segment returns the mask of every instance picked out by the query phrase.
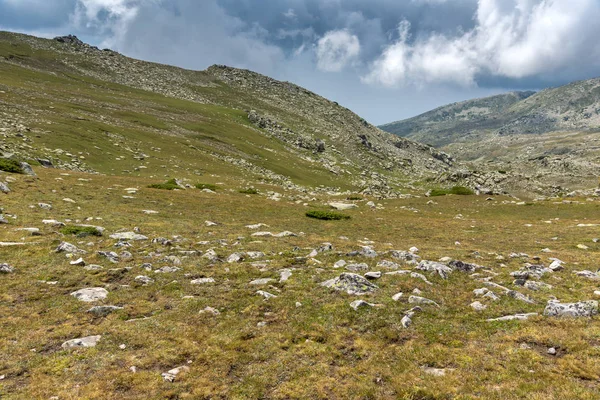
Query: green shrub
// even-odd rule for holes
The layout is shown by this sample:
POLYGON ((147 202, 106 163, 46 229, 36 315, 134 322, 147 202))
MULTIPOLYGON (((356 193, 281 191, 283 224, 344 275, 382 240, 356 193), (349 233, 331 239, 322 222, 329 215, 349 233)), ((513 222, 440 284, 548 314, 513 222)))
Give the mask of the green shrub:
POLYGON ((350 216, 343 214, 331 211, 330 211, 313 210, 306 213, 306 216, 312 218, 323 220, 346 220, 350 219, 350 216))
POLYGON ((444 196, 449 194, 460 195, 471 195, 476 194, 470 188, 462 186, 455 186, 450 189, 445 189, 441 188, 433 189, 429 192, 431 197, 440 196, 444 196))
POLYGON ((60 230, 60 232, 66 235, 74 235, 79 237, 94 236, 102 236, 102 234, 96 227, 90 226, 81 226, 67 225, 60 230))
POLYGON ((363 197, 354 195, 353 195, 346 197, 346 200, 352 201, 353 200, 363 200, 363 197))
POLYGON ((218 190, 217 189, 217 186, 213 184, 199 183, 194 186, 198 189, 208 189, 214 191, 218 190))
POLYGON ((24 172, 21 167, 19 162, 11 159, 0 159, 0 170, 11 173, 16 173, 23 174, 24 172))
POLYGON ((461 195, 473 195, 475 194, 474 191, 467 187, 461 186, 455 186, 451 188, 449 192, 450 194, 461 195))
POLYGON ((239 193, 245 194, 249 194, 254 195, 259 194, 258 190, 253 188, 249 188, 245 189, 239 190, 239 193))
POLYGON ((175 179, 171 179, 163 183, 153 184, 147 186, 150 188, 152 188, 166 190, 173 190, 179 188, 179 185, 177 184, 175 179))

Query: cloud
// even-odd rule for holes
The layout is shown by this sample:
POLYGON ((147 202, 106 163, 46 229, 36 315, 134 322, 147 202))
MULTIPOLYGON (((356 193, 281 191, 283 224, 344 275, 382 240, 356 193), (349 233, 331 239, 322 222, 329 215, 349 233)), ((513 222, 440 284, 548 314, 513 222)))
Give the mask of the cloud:
POLYGON ((474 85, 481 77, 494 76, 517 79, 539 75, 548 75, 558 72, 562 74, 572 72, 575 76, 583 63, 593 67, 600 65, 600 46, 595 39, 600 33, 600 4, 595 0, 571 0, 567 2, 559 0, 479 0, 473 28, 458 35, 452 36, 432 32, 410 40, 410 23, 404 20, 398 27, 398 38, 384 49, 382 53, 371 65, 370 71, 362 78, 364 82, 381 84, 387 86, 400 86, 410 83, 419 85, 435 83, 451 83, 463 85, 474 85))
POLYGON ((318 41, 316 49, 317 62, 317 66, 320 70, 330 72, 338 72, 345 68, 350 63, 357 58, 360 52, 360 43, 358 37, 345 30, 338 30, 328 32, 321 38, 318 41))

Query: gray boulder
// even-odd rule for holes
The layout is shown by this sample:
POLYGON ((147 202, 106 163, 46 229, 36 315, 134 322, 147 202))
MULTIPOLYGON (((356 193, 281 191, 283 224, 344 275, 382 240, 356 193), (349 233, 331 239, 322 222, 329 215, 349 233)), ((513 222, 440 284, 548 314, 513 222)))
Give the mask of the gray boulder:
POLYGON ((10 192, 10 189, 6 183, 2 182, 0 182, 0 192, 4 193, 6 194, 10 192))
POLYGON ((36 176, 36 175, 31 166, 31 165, 25 162, 20 162, 20 166, 23 172, 24 173, 31 176, 36 176))
POLYGON ((561 303, 557 301, 550 301, 547 305, 543 313, 545 316, 560 317, 590 317, 598 314, 598 302, 593 300, 585 301, 574 303, 561 303))
POLYGON ((428 272, 434 272, 444 279, 448 279, 449 274, 453 271, 453 269, 443 264, 437 262, 422 260, 415 269, 428 272))
POLYGON ((357 274, 349 273, 343 273, 338 277, 321 283, 321 285, 339 291, 344 291, 349 294, 354 295, 361 295, 374 292, 379 287, 365 278, 357 274))

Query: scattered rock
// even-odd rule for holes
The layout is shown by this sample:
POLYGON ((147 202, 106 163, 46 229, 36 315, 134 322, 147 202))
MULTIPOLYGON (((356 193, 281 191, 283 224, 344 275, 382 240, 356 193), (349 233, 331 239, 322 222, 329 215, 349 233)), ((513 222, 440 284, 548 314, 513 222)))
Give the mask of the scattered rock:
POLYGON ((108 295, 108 291, 103 288, 84 288, 71 293, 77 300, 85 302, 92 302, 105 299, 108 295))
POLYGON ((339 291, 344 291, 349 294, 354 295, 361 295, 374 292, 378 287, 365 278, 357 274, 349 273, 343 273, 338 277, 321 283, 321 285, 339 291))
POLYGON ((181 367, 174 368, 166 372, 161 374, 161 375, 165 381, 170 382, 174 382, 176 378, 180 373, 185 371, 185 372, 189 371, 189 367, 185 366, 181 366, 181 367))
POLYGON ((209 278, 200 278, 192 280, 190 283, 193 284, 197 285, 211 283, 215 283, 215 279, 211 277, 207 277, 209 278))
POLYGON ((257 279, 250 282, 249 284, 252 285, 264 285, 269 284, 269 283, 274 281, 274 279, 268 278, 260 278, 262 279, 257 279))
POLYGON ((381 272, 368 272, 364 275, 367 279, 371 280, 375 280, 381 278, 382 274, 381 272))
POLYGON ((412 295, 411 295, 408 300, 409 304, 430 305, 434 305, 440 308, 439 304, 432 300, 423 297, 412 295))
POLYGON ((97 317, 104 317, 116 311, 124 309, 122 308, 124 307, 112 306, 95 306, 90 309, 87 312, 97 317))
POLYGON ((8 264, 7 263, 3 263, 1 264, 0 265, 0 274, 5 274, 12 273, 14 272, 14 268, 8 264))
POLYGON ((431 261, 426 261, 424 260, 419 263, 416 269, 429 272, 434 272, 438 273, 440 277, 444 279, 448 279, 449 274, 452 272, 452 268, 440 263, 431 261))
POLYGON ((276 298, 277 296, 265 291, 261 290, 260 290, 256 292, 256 294, 261 296, 265 298, 265 300, 271 299, 272 298, 276 298))
POLYGON ((63 252, 69 254, 86 254, 87 252, 78 248, 74 245, 67 242, 63 242, 56 248, 55 252, 59 253, 63 252))
POLYGON ((144 285, 152 284, 154 281, 155 280, 147 276, 141 275, 134 277, 134 281, 140 283, 144 285))
POLYGON ((142 235, 135 232, 123 232, 121 233, 116 233, 109 236, 111 239, 122 240, 130 240, 137 241, 148 240, 148 237, 142 235))
POLYGON ((544 316, 563 317, 589 317, 598 314, 598 302, 593 300, 573 303, 561 303, 555 300, 548 301, 548 303, 544 311, 544 316))
POLYGON ((530 317, 539 315, 537 314, 539 313, 528 313, 524 314, 517 314, 505 316, 497 318, 488 319, 487 321, 493 322, 494 321, 503 321, 522 320, 526 320, 530 317))
POLYGON ((75 339, 70 340, 65 342, 60 346, 63 348, 78 348, 82 347, 86 348, 91 347, 95 347, 101 338, 100 334, 95 336, 91 336, 75 339))
POLYGON ((359 308, 370 307, 374 307, 377 305, 370 303, 369 303, 363 300, 356 300, 351 303, 350 304, 350 308, 351 306, 354 310, 358 310, 359 308))
POLYGON ((470 306, 476 311, 484 311, 487 307, 487 305, 485 305, 478 301, 476 301, 470 304, 470 306))
POLYGON ((341 211, 353 209, 358 208, 357 204, 347 203, 336 202, 332 202, 328 204, 328 205, 333 208, 341 211))

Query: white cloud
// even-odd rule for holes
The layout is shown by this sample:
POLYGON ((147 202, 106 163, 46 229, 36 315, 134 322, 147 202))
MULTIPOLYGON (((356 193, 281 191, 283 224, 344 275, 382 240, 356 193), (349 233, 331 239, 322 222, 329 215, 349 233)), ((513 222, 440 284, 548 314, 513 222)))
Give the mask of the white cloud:
POLYGON ((317 66, 320 70, 330 72, 338 72, 345 68, 346 66, 357 58, 360 52, 360 43, 358 37, 350 33, 346 30, 337 30, 328 32, 318 41, 316 50, 317 60, 317 66))
POLYGON ((410 42, 409 35, 410 24, 406 22, 400 23, 398 40, 386 47, 383 52, 372 64, 369 72, 362 80, 366 82, 394 86, 410 83, 419 85, 429 83, 456 83, 462 85, 473 85, 481 74, 516 79, 565 71, 583 62, 592 65, 599 65, 600 45, 596 39, 600 33, 600 3, 596 0, 479 0, 475 19, 476 25, 473 29, 453 37, 433 33, 410 42))

